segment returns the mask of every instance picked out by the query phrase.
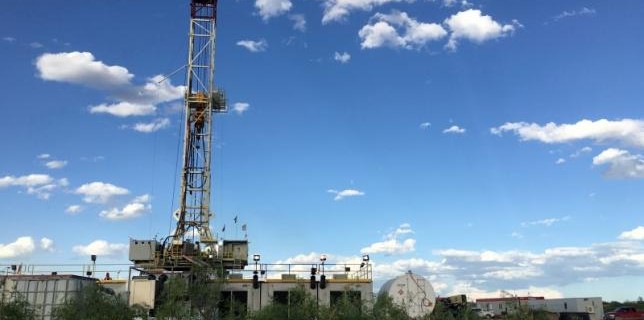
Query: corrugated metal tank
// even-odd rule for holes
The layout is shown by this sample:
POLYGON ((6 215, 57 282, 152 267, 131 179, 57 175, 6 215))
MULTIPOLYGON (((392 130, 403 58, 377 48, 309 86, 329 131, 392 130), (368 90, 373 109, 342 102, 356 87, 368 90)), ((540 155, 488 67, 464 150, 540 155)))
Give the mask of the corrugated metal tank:
POLYGON ((386 294, 390 296, 396 304, 400 305, 406 310, 408 315, 415 318, 424 316, 431 313, 435 307, 436 295, 434 290, 430 282, 420 275, 414 274, 411 271, 405 274, 388 281, 381 287, 380 294, 386 294))

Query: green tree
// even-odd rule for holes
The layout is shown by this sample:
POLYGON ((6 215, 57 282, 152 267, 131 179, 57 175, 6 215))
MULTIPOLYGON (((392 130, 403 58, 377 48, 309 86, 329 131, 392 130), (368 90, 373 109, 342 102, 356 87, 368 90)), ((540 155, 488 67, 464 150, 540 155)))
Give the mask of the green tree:
MULTIPOLYGON (((250 315, 250 319, 257 320, 272 320, 276 319, 301 320, 308 320, 318 318, 318 309, 317 302, 301 287, 289 291, 289 300, 288 304, 274 303, 250 315)), ((327 320, 331 318, 323 318, 327 320)))
POLYGON ((35 319, 35 312, 29 303, 21 297, 17 297, 11 301, 5 302, 0 302, 0 320, 30 320, 35 319))
POLYGON ((71 299, 55 309, 52 315, 53 320, 75 320, 79 319, 88 320, 130 320, 136 317, 146 318, 146 314, 144 310, 139 308, 130 308, 126 302, 118 296, 107 293, 106 290, 96 283, 83 288, 77 297, 71 299))
POLYGON ((400 306, 394 303, 393 299, 388 295, 383 293, 377 296, 373 305, 371 309, 368 314, 370 319, 387 320, 405 320, 410 319, 403 307, 400 306))
POLYGON ((177 320, 190 319, 191 315, 190 306, 187 295, 188 285, 186 280, 178 275, 171 277, 164 283, 160 299, 156 309, 156 314, 157 318, 163 320, 168 319, 177 320))
POLYGON ((508 314, 505 319, 510 320, 551 320, 551 314, 544 310, 535 310, 531 309, 526 306, 520 306, 515 310, 508 314))

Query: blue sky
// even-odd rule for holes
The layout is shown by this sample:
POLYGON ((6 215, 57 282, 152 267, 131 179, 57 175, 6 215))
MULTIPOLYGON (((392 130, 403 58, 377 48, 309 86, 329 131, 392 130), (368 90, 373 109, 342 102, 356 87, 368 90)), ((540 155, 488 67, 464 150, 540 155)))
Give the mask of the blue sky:
MULTIPOLYGON (((411 269, 430 278, 439 294, 467 293, 473 296, 498 296, 500 290, 555 296, 602 296, 606 299, 636 299, 644 285, 644 155, 643 71, 644 4, 636 0, 613 3, 594 1, 499 1, 241 0, 220 2, 216 65, 216 81, 227 93, 231 111, 216 118, 213 177, 214 229, 225 238, 242 237, 241 224, 247 224, 252 252, 262 253, 262 261, 312 262, 323 252, 336 262, 355 261, 363 253, 371 254, 378 282, 411 269)), ((161 77, 184 65, 187 58, 188 1, 71 1, 33 5, 13 0, 3 2, 0 18, 1 111, 0 213, 3 221, 0 237, 0 263, 82 263, 94 252, 105 262, 126 262, 128 238, 164 237, 172 227, 178 187, 175 181, 180 122, 182 71, 160 83, 161 77)))

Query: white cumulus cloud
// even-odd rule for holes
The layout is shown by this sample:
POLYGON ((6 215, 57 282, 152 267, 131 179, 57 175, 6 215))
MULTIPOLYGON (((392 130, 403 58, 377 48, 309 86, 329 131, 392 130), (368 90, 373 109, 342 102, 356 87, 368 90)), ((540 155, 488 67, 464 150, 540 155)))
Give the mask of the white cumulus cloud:
POLYGON ((84 184, 77 188, 74 193, 78 194, 83 195, 83 201, 89 203, 98 203, 103 204, 108 202, 112 197, 116 196, 125 195, 129 194, 129 190, 114 185, 109 183, 99 182, 92 182, 90 183, 84 184))
POLYGON ((341 200, 348 197, 364 196, 366 194, 365 193, 359 190, 353 189, 346 189, 339 191, 332 189, 330 189, 326 191, 329 193, 335 194, 334 200, 337 201, 341 200))
POLYGON ((466 132, 466 128, 462 128, 456 125, 452 125, 452 126, 443 130, 443 133, 450 134, 463 134, 466 132))
POLYGON ((393 11, 389 14, 376 13, 370 20, 369 24, 362 27, 358 34, 362 41, 360 46, 364 49, 370 49, 382 47, 403 48, 408 49, 421 48, 431 41, 439 40, 447 35, 447 32, 440 24, 420 22, 406 14, 408 13, 397 11, 393 11))
POLYGON ((388 255, 408 253, 415 250, 416 240, 411 238, 400 239, 414 233, 410 224, 404 223, 391 232, 386 235, 383 241, 373 243, 366 247, 361 249, 361 254, 376 254, 380 253, 388 255))
POLYGON ((273 17, 279 16, 286 13, 290 10, 292 6, 292 2, 289 0, 255 0, 255 8, 257 9, 258 13, 265 21, 273 17))
POLYGON ((12 259, 29 255, 35 250, 36 246, 34 241, 32 237, 26 236, 17 238, 13 243, 4 244, 0 243, 0 259, 12 259))
POLYGON ((532 140, 550 144, 557 143, 564 143, 582 140, 589 140, 599 143, 603 143, 613 141, 629 146, 644 148, 644 120, 634 119, 611 120, 603 119, 594 121, 585 119, 575 123, 567 124, 559 124, 552 122, 542 125, 534 123, 520 122, 508 122, 498 127, 490 128, 491 134, 500 135, 506 132, 510 132, 516 134, 521 140, 526 141, 532 140))
POLYGON ((12 186, 24 188, 28 194, 35 195, 39 198, 45 200, 49 199, 51 195, 55 190, 68 185, 68 181, 64 178, 57 180, 46 174, 28 174, 30 175, 18 176, 10 176, 0 177, 0 188, 7 187, 12 187, 12 186))
POLYGON ((114 243, 110 243, 104 240, 96 240, 86 245, 77 245, 72 248, 72 251, 77 254, 86 256, 93 255, 104 256, 110 258, 116 258, 123 257, 126 255, 128 248, 127 244, 114 243))
POLYGON ((51 176, 44 174, 30 174, 26 175, 17 177, 13 176, 7 176, 0 178, 0 188, 5 187, 12 186, 33 187, 52 183, 54 180, 51 176))
POLYGON ((155 132, 164 128, 168 127, 170 123, 170 119, 168 118, 158 118, 146 123, 142 122, 136 123, 132 128, 133 130, 144 133, 148 133, 155 132))
POLYGON ((344 64, 349 62, 351 58, 351 56, 350 54, 346 52, 342 52, 342 53, 336 51, 334 54, 334 60, 344 64))
POLYGON ((61 82, 85 86, 101 90, 107 93, 108 97, 116 102, 104 103, 89 107, 90 113, 106 113, 120 117, 150 115, 155 113, 157 104, 171 101, 181 98, 185 90, 185 86, 173 86, 169 80, 160 75, 157 75, 147 79, 143 85, 136 85, 131 82, 134 77, 124 66, 109 65, 97 60, 91 52, 63 52, 61 53, 46 53, 36 58, 36 67, 40 77, 44 80, 61 82))
POLYGON ((54 241, 48 238, 44 237, 40 239, 40 243, 39 245, 40 249, 50 252, 54 252, 55 248, 54 247, 54 241))
POLYGON ((456 50, 458 43, 462 38, 479 44, 489 40, 495 39, 506 36, 514 32, 516 28, 521 26, 516 20, 511 24, 502 24, 496 21, 490 15, 483 15, 481 11, 477 9, 469 9, 457 13, 446 19, 444 23, 451 32, 446 48, 452 50, 456 50))
POLYGON ((250 105, 249 103, 243 102, 238 102, 233 105, 233 111, 234 111, 239 115, 243 114, 245 112, 249 109, 250 105))
POLYGON ((97 61, 91 52, 65 52, 63 53, 46 53, 37 58, 36 65, 42 79, 47 80, 71 83, 103 89, 106 89, 118 86, 128 85, 134 76, 126 68, 119 66, 110 66, 105 64, 101 61, 97 61))
POLYGON ((638 226, 638 227, 634 229, 629 231, 625 231, 620 234, 619 238, 623 240, 644 240, 644 226, 638 226))
POLYGON ((45 163, 45 166, 51 169, 58 169, 62 168, 66 166, 68 162, 65 160, 53 160, 45 163))
POLYGON ((419 125, 419 128, 424 130, 428 129, 431 125, 431 123, 429 122, 424 122, 419 125))
POLYGON ((65 213, 66 212, 70 214, 77 214, 83 211, 84 208, 80 205, 70 205, 65 209, 65 213))
POLYGON ((305 32, 306 30, 306 19, 304 15, 302 14, 293 14, 289 15, 289 20, 293 21, 293 29, 298 31, 305 32))
POLYGON ((644 178, 644 156, 637 154, 632 154, 628 151, 615 148, 610 148, 603 151, 598 155, 593 158, 593 165, 599 166, 602 165, 607 165, 608 167, 605 172, 605 176, 609 178, 625 179, 630 178, 638 179, 639 178, 644 178))
POLYGON ((149 104, 141 104, 126 102, 121 102, 113 104, 102 104, 94 106, 90 106, 89 109, 90 113, 104 113, 119 117, 139 116, 150 115, 155 114, 156 110, 156 106, 149 104))
POLYGON ((324 24, 335 21, 342 21, 353 11, 370 11, 375 7, 384 5, 388 3, 400 2, 404 1, 409 2, 413 2, 413 0, 324 0, 324 12, 322 22, 324 24))
POLYGON ((265 39, 261 39, 257 41, 251 40, 241 40, 237 42, 237 45, 245 48, 249 51, 254 53, 266 51, 268 47, 268 43, 265 39))
POLYGON ((99 215, 104 218, 110 220, 125 220, 134 218, 138 217, 147 212, 151 211, 151 205, 149 204, 151 197, 147 194, 137 197, 123 207, 121 208, 114 208, 107 210, 101 211, 99 215))

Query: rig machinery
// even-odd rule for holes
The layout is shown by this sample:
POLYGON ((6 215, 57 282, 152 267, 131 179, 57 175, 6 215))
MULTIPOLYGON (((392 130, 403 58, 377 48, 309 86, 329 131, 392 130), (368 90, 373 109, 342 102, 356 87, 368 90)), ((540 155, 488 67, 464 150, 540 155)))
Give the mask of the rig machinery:
POLYGON ((137 269, 151 275, 167 272, 189 272, 195 266, 218 269, 241 269, 248 264, 248 242, 244 240, 223 241, 216 238, 209 225, 213 216, 210 203, 211 197, 211 166, 213 114, 227 112, 226 100, 222 91, 215 87, 214 76, 217 17, 217 0, 190 0, 190 23, 186 82, 184 120, 183 161, 179 199, 179 208, 172 214, 177 220, 175 231, 165 238, 158 240, 139 240, 131 239, 129 257, 137 269))

